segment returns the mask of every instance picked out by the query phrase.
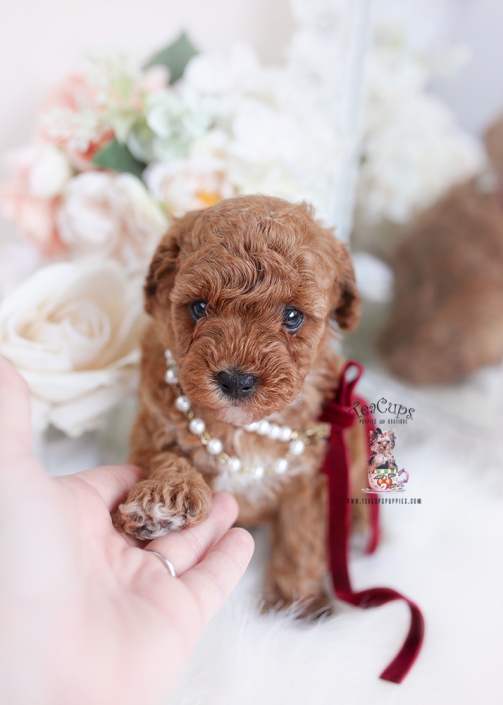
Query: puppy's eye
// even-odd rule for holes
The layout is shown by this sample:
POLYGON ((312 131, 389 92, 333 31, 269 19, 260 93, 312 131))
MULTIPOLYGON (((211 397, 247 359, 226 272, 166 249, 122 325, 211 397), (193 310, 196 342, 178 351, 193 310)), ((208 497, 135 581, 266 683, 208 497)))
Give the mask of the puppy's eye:
POLYGON ((304 320, 304 314, 300 311, 292 307, 286 307, 284 311, 283 318, 283 325, 288 331, 293 332, 298 330, 301 326, 304 320))
POLYGON ((196 322, 204 316, 206 311, 207 306, 207 302, 201 301, 195 301, 190 306, 190 312, 193 319, 196 322))

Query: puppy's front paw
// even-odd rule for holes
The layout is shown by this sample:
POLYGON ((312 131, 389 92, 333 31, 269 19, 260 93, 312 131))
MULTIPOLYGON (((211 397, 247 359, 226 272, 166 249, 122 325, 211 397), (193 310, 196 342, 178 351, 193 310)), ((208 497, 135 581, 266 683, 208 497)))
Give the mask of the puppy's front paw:
POLYGON ((130 492, 125 503, 120 505, 114 518, 114 525, 129 534, 143 540, 151 540, 167 533, 194 526, 208 518, 211 510, 212 495, 210 489, 203 479, 195 478, 185 479, 183 475, 160 479, 149 479, 139 482, 130 492))
POLYGON ((294 618, 312 622, 330 616, 333 612, 333 602, 331 598, 327 593, 323 592, 317 595, 303 597, 295 599, 291 596, 286 598, 277 588, 269 586, 265 591, 262 603, 262 612, 266 613, 279 611, 284 612, 290 612, 294 618))

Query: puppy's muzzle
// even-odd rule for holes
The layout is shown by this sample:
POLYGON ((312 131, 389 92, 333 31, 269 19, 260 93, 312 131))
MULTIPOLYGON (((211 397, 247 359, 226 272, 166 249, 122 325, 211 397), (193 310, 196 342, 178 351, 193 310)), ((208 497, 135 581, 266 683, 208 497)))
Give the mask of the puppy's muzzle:
POLYGON ((225 396, 237 400, 241 400, 249 397, 258 386, 259 380, 257 376, 253 374, 234 369, 220 371, 216 375, 216 380, 221 390, 225 396))

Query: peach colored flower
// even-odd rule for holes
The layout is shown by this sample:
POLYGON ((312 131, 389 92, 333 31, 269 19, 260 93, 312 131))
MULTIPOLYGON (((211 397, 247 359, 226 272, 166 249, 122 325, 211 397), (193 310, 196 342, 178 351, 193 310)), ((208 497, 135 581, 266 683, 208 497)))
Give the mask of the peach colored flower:
POLYGON ((0 206, 2 214, 8 219, 14 222, 23 237, 37 246, 45 256, 54 256, 62 247, 56 225, 56 215, 59 203, 59 199, 44 200, 33 197, 26 193, 20 184, 12 183, 4 187, 1 195, 0 206))
POLYGON ((80 172, 98 168, 92 163, 95 156, 100 149, 110 142, 113 138, 113 132, 109 130, 100 141, 91 144, 89 148, 84 152, 79 152, 77 151, 71 152, 67 146, 66 151, 74 167, 80 172))
POLYGON ((211 154, 201 153, 185 159, 174 160, 168 163, 155 162, 148 166, 144 174, 145 182, 156 200, 163 204, 170 215, 178 218, 191 210, 201 209, 216 204, 221 200, 235 195, 235 190, 227 178, 225 161, 217 156, 211 154))
POLYGON ((102 101, 97 85, 93 85, 86 74, 82 72, 68 75, 49 95, 43 105, 39 121, 39 133, 42 138, 64 149, 75 166, 81 171, 92 167, 92 159, 98 150, 113 138, 113 133, 105 117, 102 101))
POLYGON ((14 172, 12 179, 3 186, 0 198, 0 209, 3 215, 14 223, 22 237, 31 242, 45 255, 52 256, 62 247, 56 225, 56 215, 59 205, 59 197, 72 174, 70 165, 64 154, 52 145, 40 143, 28 146, 11 154, 7 159, 14 172))
POLYGON ((121 142, 125 141, 132 127, 143 112, 145 98, 162 90, 167 86, 169 75, 162 67, 154 67, 143 73, 137 63, 120 56, 115 58, 89 59, 81 71, 70 75, 52 91, 42 108, 40 119, 40 132, 43 138, 63 148, 79 171, 92 168, 92 160, 97 151, 115 136, 121 142))

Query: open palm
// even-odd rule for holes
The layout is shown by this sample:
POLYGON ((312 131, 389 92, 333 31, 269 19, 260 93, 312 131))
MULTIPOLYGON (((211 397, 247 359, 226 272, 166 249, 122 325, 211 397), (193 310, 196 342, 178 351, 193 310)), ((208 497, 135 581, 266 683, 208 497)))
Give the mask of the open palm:
POLYGON ((253 542, 246 530, 228 529, 235 520, 238 509, 232 496, 215 494, 210 520, 194 528, 154 540, 145 546, 168 556, 180 577, 173 579, 160 560, 114 528, 109 515, 141 476, 141 469, 130 466, 97 468, 70 476, 50 479, 30 452, 29 396, 24 382, 8 363, 0 358, 0 566, 0 614, 6 616, 0 640, 0 662, 3 669, 0 701, 12 705, 119 705, 161 703, 178 680, 197 643, 201 630, 223 603, 244 572, 253 551, 253 542))

